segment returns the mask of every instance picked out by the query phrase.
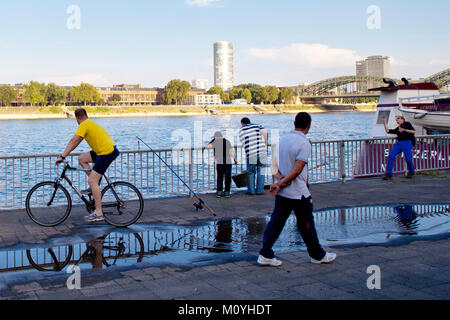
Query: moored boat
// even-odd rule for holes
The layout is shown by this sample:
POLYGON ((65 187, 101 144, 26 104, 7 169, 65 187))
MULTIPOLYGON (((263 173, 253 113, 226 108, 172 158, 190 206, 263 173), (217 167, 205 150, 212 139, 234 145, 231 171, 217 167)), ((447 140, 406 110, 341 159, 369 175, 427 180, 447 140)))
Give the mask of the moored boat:
MULTIPOLYGON (((393 147, 395 135, 387 134, 384 125, 385 118, 389 128, 394 128, 398 126, 395 120, 396 116, 402 116, 414 126, 417 136, 444 134, 450 134, 450 94, 440 94, 437 86, 433 83, 417 83, 411 84, 403 77, 404 84, 398 85, 393 80, 383 79, 390 86, 371 89, 371 91, 380 91, 381 95, 375 116, 371 136, 374 140, 361 145, 357 162, 353 170, 354 177, 380 176, 384 174, 389 154, 393 147)), ((413 149, 413 160, 416 170, 429 170, 441 168, 448 168, 450 164, 450 146, 448 137, 439 140, 423 138, 418 139, 413 149)), ((402 158, 397 158, 394 169, 394 173, 406 173, 406 167, 402 158)))

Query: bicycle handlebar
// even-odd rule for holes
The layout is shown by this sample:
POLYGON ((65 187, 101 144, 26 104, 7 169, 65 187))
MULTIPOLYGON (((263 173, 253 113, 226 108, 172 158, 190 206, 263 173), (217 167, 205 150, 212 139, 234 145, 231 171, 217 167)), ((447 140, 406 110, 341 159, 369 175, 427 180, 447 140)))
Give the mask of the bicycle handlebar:
POLYGON ((91 171, 91 169, 83 169, 71 167, 71 166, 67 160, 65 160, 57 164, 58 167, 60 164, 64 164, 67 169, 73 171, 91 171))

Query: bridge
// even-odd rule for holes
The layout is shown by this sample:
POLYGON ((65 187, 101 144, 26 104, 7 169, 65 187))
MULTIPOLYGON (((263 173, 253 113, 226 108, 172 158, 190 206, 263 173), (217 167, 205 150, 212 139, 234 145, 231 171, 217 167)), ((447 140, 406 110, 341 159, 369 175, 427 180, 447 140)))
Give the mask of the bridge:
MULTIPOLYGON (((301 99, 351 98, 370 97, 375 97, 379 96, 379 93, 373 92, 369 92, 368 89, 387 85, 383 82, 383 78, 368 76, 350 76, 343 76, 330 78, 318 81, 297 90, 301 99)), ((450 76, 450 68, 449 68, 423 79, 411 81, 412 82, 433 82, 439 87, 441 91, 446 91, 449 84, 450 76)), ((398 79, 392 79, 398 83, 402 83, 402 81, 398 79)))
POLYGON ((437 73, 425 79, 424 78, 424 82, 432 82, 436 84, 441 90, 446 90, 449 85, 450 75, 450 68, 447 68, 447 69, 437 73))

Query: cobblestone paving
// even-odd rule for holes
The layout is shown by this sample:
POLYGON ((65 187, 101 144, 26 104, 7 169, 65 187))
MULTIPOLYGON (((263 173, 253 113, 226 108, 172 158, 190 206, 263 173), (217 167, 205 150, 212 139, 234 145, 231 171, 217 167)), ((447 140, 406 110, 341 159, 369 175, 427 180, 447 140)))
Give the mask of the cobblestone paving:
MULTIPOLYGON (((253 300, 288 299, 389 299, 448 299, 450 295, 450 239, 415 241, 408 244, 396 246, 376 246, 330 249, 338 254, 337 260, 330 265, 311 265, 305 251, 290 251, 277 255, 285 263, 279 268, 261 267, 256 265, 256 254, 244 254, 235 261, 212 263, 195 266, 152 266, 145 263, 130 267, 114 267, 102 270, 82 270, 81 290, 67 290, 66 281, 70 275, 62 272, 20 274, 19 278, 11 274, 0 274, 0 299, 48 299, 52 300, 67 299, 129 299, 133 300, 150 299, 249 299, 253 300), (368 275, 367 268, 371 265, 379 265, 381 272, 381 289, 369 290, 367 286, 368 275)), ((419 175, 412 181, 397 177, 391 183, 377 179, 363 179, 340 183, 317 184, 311 187, 316 209, 333 207, 401 203, 450 203, 450 173, 441 173, 429 175, 419 175)), ((54 236, 70 235, 83 225, 84 211, 77 207, 64 225, 53 228, 44 228, 34 225, 23 210, 0 212, 0 247, 4 248, 22 243, 39 244, 54 236)), ((190 199, 186 197, 146 200, 146 209, 140 223, 163 222, 183 224, 212 218, 205 212, 195 212, 190 199)), ((230 199, 217 200, 211 194, 203 197, 220 217, 241 217, 263 216, 271 212, 274 200, 270 195, 251 197, 239 192, 230 199)))

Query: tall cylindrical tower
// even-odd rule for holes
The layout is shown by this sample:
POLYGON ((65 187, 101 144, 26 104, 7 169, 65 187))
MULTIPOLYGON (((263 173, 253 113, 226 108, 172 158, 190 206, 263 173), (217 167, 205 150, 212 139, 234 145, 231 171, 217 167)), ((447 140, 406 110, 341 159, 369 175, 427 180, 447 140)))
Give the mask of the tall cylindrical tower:
POLYGON ((234 46, 232 42, 225 41, 222 41, 214 43, 214 66, 215 86, 219 86, 224 90, 230 90, 234 85, 234 46))

